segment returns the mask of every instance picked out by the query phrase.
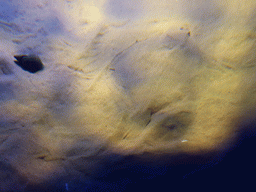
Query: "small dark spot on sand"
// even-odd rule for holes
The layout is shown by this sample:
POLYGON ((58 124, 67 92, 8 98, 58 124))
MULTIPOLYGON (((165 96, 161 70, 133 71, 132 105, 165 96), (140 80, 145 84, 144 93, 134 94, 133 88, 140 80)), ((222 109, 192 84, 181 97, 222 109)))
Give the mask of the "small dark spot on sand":
POLYGON ((35 73, 39 71, 44 69, 44 66, 42 62, 38 56, 34 55, 16 55, 13 57, 17 60, 13 61, 20 67, 24 70, 29 72, 31 73, 35 73))
POLYGON ((172 130, 176 128, 177 126, 175 124, 171 124, 171 125, 164 126, 170 130, 172 130))

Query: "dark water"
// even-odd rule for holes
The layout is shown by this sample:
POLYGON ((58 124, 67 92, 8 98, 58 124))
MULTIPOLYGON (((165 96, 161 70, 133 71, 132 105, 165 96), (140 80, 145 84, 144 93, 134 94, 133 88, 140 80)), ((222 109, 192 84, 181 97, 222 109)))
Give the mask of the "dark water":
POLYGON ((46 185, 38 186, 28 186, 23 190, 28 192, 55 191, 61 192, 70 191, 76 192, 83 191, 118 191, 122 192, 137 191, 173 191, 198 190, 198 189, 207 191, 212 190, 224 191, 237 190, 242 189, 243 191, 247 191, 255 185, 255 174, 256 168, 255 164, 256 160, 255 152, 256 140, 256 136, 251 136, 253 137, 242 139, 235 148, 225 154, 224 156, 218 157, 205 164, 196 164, 199 159, 193 158, 185 164, 179 164, 171 166, 158 166, 141 164, 131 165, 124 167, 108 173, 103 174, 100 178, 91 181, 71 180, 66 183, 61 180, 57 181, 56 180, 46 185))

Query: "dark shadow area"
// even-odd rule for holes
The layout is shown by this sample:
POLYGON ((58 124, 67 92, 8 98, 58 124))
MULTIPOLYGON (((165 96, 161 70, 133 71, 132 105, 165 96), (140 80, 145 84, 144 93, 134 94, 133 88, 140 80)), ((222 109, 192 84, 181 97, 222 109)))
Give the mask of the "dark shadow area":
MULTIPOLYGON (((254 174, 256 170, 255 161, 256 163, 256 157, 254 153, 254 148, 256 145, 256 135, 250 136, 248 132, 243 134, 235 147, 231 150, 221 157, 212 158, 212 154, 206 154, 203 156, 188 157, 180 161, 173 165, 165 165, 140 163, 136 163, 136 157, 127 157, 123 162, 118 165, 115 165, 115 171, 108 171, 96 180, 92 181, 67 178, 60 178, 43 185, 37 186, 27 186, 25 192, 31 192, 56 191, 60 192, 71 191, 75 192, 84 191, 94 192, 103 191, 116 191, 120 192, 141 191, 156 191, 177 190, 182 191, 194 189, 229 190, 237 190, 241 189, 246 190, 254 188, 254 174), (64 180, 68 181, 66 184, 64 180)), ((254 124, 250 126, 256 126, 254 124)))
POLYGON ((214 190, 235 190, 241 189, 245 190, 254 188, 254 177, 256 169, 256 157, 254 152, 254 148, 256 145, 256 138, 255 136, 243 138, 240 140, 234 149, 228 152, 222 157, 217 157, 205 164, 196 164, 206 157, 194 157, 186 159, 184 162, 177 165, 161 166, 157 167, 151 166, 147 166, 144 164, 139 164, 115 171, 102 178, 103 181, 109 185, 112 183, 119 183, 121 186, 126 181, 123 192, 135 191, 163 191, 175 189, 179 189, 181 191, 195 189, 206 189, 210 188, 214 190))

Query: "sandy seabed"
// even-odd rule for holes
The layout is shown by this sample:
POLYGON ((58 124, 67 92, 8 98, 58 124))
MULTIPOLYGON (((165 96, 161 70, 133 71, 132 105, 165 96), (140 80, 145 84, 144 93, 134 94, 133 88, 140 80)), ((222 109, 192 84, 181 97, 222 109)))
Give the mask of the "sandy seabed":
MULTIPOLYGON (((155 169, 164 175, 162 167, 186 164, 200 164, 219 158, 235 146, 245 132, 254 133, 256 97, 255 75, 256 57, 256 18, 255 14, 256 0, 216 0, 212 1, 194 0, 165 0, 160 2, 152 0, 86 0, 11 0, 0 2, 0 181, 0 191, 80 191, 94 189, 105 191, 122 191, 121 187, 115 190, 113 186, 114 181, 100 182, 102 176, 125 168, 146 170, 155 169), (13 55, 38 55, 45 66, 44 70, 34 73, 30 73, 15 65, 13 55)), ((130 182, 123 180, 118 183, 124 187, 130 182)))

